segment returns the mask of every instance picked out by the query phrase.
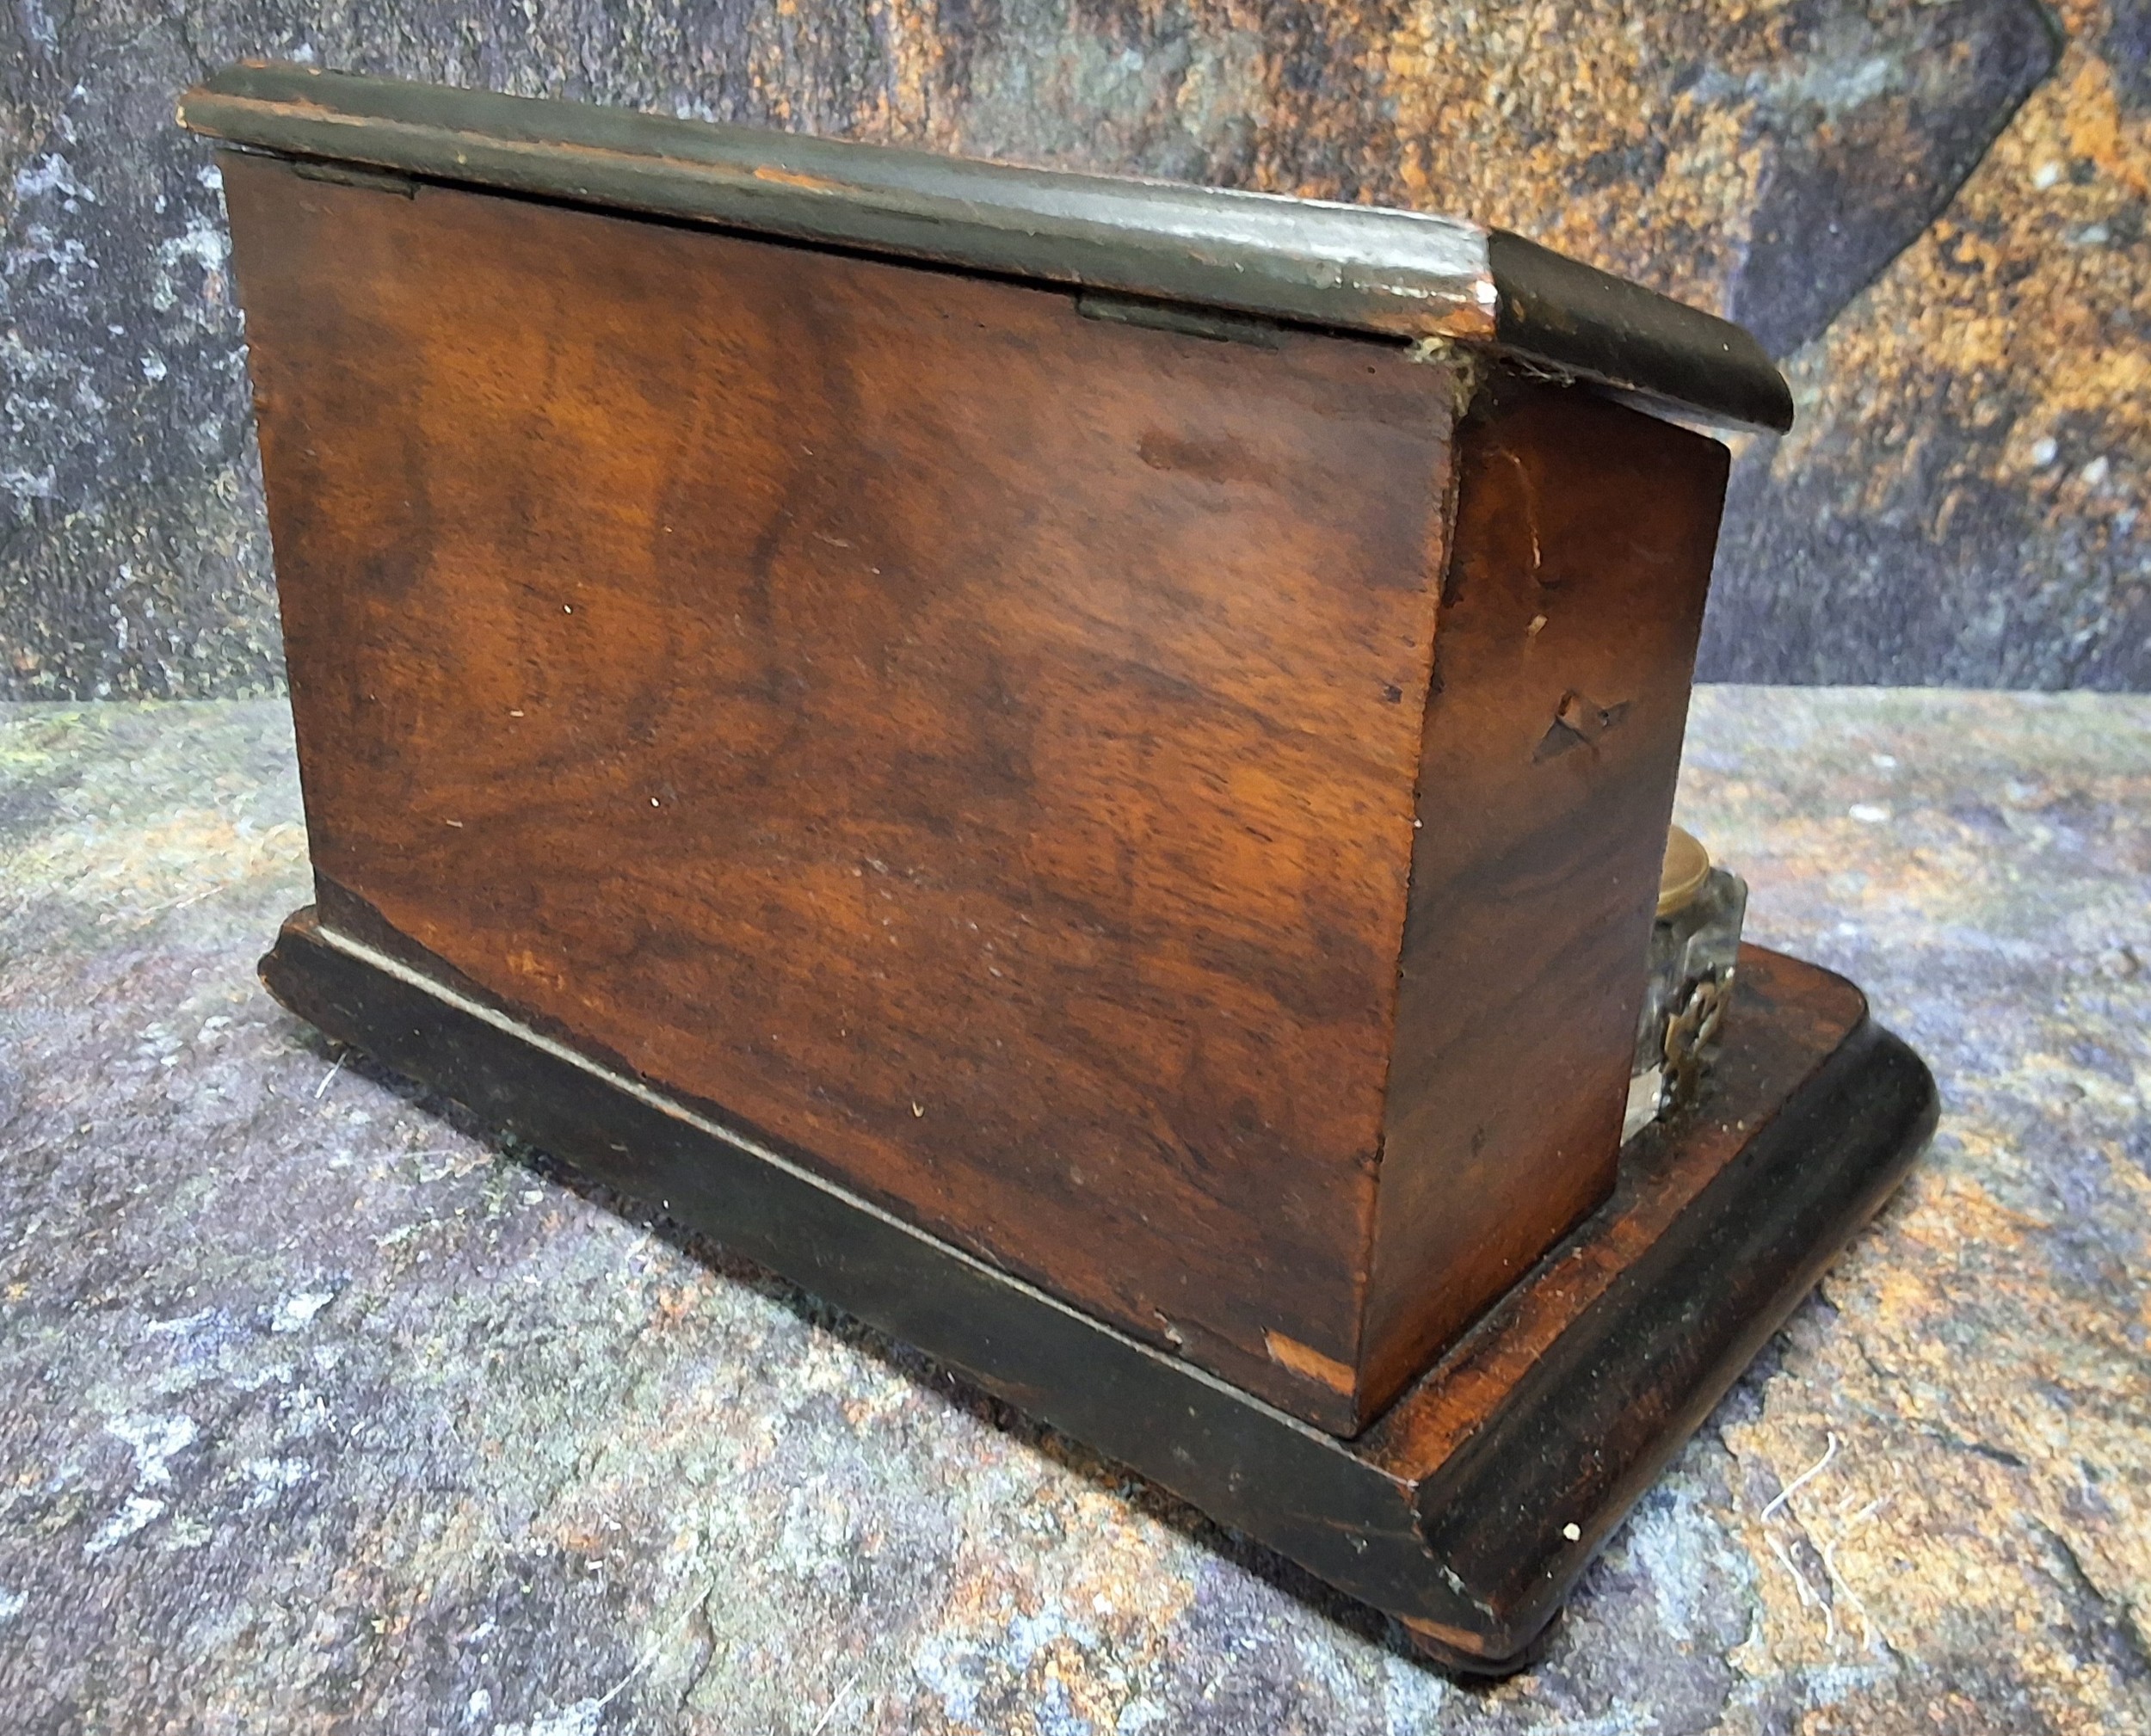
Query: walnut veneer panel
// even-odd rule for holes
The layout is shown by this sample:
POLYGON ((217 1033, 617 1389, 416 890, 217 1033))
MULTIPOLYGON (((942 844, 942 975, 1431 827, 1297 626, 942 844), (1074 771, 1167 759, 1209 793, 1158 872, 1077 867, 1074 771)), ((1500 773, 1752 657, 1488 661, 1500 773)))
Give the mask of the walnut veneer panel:
POLYGON ((1069 294, 474 193, 339 185, 238 157, 225 170, 256 379, 313 854, 328 919, 367 910, 508 1004, 734 1117, 941 1234, 1334 1428, 1361 1419, 1355 1378, 1437 601, 1454 377, 1392 345, 1282 332, 1266 348, 1082 317, 1069 294))
POLYGON ((1649 940, 1728 465, 1721 444, 1614 403, 1574 390, 1514 385, 1491 393, 1459 431, 1456 521, 1421 774, 1421 812, 1391 1087, 1366 1341, 1361 1358, 1371 1392, 1392 1393, 1612 1188, 1649 940))

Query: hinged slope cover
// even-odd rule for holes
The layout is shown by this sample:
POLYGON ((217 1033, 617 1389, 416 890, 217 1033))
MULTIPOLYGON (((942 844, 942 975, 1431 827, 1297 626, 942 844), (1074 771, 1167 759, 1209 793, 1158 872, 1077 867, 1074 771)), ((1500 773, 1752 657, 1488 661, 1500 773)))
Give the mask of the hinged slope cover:
POLYGON ((1741 328, 1506 233, 1444 216, 1138 180, 1018 168, 912 151, 268 64, 230 66, 183 98, 179 119, 197 132, 280 153, 351 162, 427 177, 699 221, 1010 274, 1406 339, 1442 338, 1499 351, 1642 396, 1705 420, 1784 430, 1792 421, 1790 394, 1770 359, 1741 328))

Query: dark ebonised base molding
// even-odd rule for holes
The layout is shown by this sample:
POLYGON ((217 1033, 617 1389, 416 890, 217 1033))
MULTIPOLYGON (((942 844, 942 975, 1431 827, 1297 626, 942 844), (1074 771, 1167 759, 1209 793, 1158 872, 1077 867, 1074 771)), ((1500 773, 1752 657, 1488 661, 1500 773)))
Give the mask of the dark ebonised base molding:
POLYGON ((1456 1671, 1500 1675, 1524 1665, 1592 1554, 1849 1239, 1886 1197, 1933 1130, 1938 1103, 1928 1070, 1904 1043, 1870 1021, 1858 991, 1826 971, 1760 949, 1746 949, 1724 1049, 1700 1105, 1631 1140, 1615 1197, 1534 1268, 1372 1425, 1351 1440, 1328 1435, 909 1225, 815 1173, 811 1160, 732 1130, 715 1107, 688 1102, 577 1053, 433 972, 319 926, 311 908, 293 917, 261 968, 266 985, 293 1012, 614 1186, 649 1200, 1137 1471, 1402 1623, 1429 1657, 1456 1671))

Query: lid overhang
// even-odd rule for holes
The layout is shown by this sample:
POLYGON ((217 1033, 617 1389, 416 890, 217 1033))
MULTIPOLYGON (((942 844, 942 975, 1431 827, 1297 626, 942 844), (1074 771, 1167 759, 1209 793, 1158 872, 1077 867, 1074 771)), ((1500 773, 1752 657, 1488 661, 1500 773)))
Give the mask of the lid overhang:
POLYGON ((1742 328, 1498 230, 1440 215, 1153 181, 1035 169, 593 106, 344 74, 290 64, 246 61, 225 69, 182 97, 178 119, 193 131, 256 150, 908 258, 932 263, 1402 341, 1448 340, 1595 382, 1701 421, 1782 431, 1792 422, 1791 396, 1772 360, 1742 328))

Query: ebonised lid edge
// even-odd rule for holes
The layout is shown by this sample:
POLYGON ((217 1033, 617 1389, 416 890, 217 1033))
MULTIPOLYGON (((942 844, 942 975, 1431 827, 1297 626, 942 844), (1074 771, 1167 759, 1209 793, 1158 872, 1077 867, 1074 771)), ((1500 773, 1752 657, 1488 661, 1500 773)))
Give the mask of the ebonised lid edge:
POLYGON ((182 97, 178 119, 191 129, 235 145, 850 247, 950 265, 1402 339, 1444 338, 1594 380, 1708 422, 1783 430, 1793 416, 1789 389, 1760 345, 1740 327, 1508 234, 1446 217, 1170 183, 1014 167, 909 150, 648 115, 635 111, 250 62, 226 68, 182 97))

